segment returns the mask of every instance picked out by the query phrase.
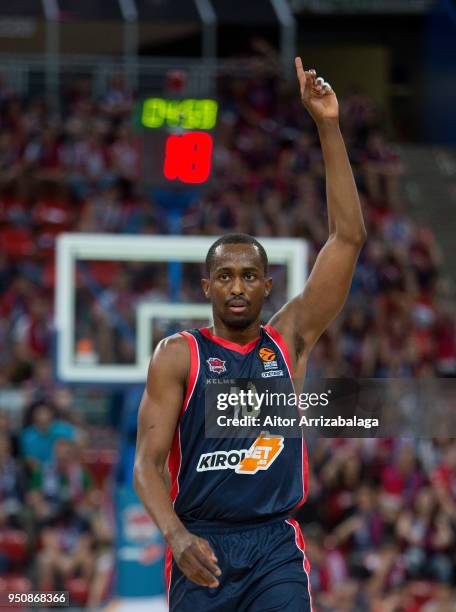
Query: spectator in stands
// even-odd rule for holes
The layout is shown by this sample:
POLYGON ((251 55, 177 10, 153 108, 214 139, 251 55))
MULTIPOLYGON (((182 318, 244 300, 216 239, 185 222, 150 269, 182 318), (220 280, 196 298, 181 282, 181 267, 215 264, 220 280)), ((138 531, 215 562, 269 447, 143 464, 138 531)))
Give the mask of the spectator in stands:
POLYGON ((28 464, 32 467, 38 465, 49 463, 54 459, 54 445, 58 438, 64 438, 70 440, 76 440, 77 436, 77 432, 74 426, 67 422, 57 419, 55 410, 52 405, 44 401, 39 400, 28 407, 28 413, 25 420, 28 424, 23 431, 21 437, 21 451, 28 464))
POLYGON ((427 487, 420 490, 418 494, 412 510, 405 510, 400 517, 397 526, 397 533, 405 546, 404 557, 408 574, 413 578, 429 578, 443 582, 452 582, 453 570, 450 553, 454 546, 454 533, 447 516, 439 511, 435 495, 431 488, 427 487))
POLYGON ((347 580, 348 576, 348 567, 344 556, 340 550, 333 545, 325 541, 325 533, 321 526, 317 524, 306 525, 306 553, 312 561, 311 576, 312 588, 320 593, 328 593, 335 590, 338 586, 347 580))
POLYGON ((129 90, 122 74, 119 73, 114 75, 111 79, 108 90, 101 104, 101 110, 110 117, 115 120, 121 119, 129 115, 133 106, 133 98, 132 94, 129 90))
POLYGON ((62 507, 68 506, 75 507, 83 503, 92 486, 91 477, 87 470, 81 463, 77 445, 73 440, 61 437, 57 439, 54 444, 53 458, 49 461, 36 464, 31 468, 28 486, 28 498, 31 505, 37 508, 37 513, 52 516, 58 515, 62 507))
POLYGON ((92 576, 94 569, 94 558, 92 553, 93 537, 88 522, 70 506, 63 509, 59 515, 44 523, 41 530, 41 543, 37 561, 38 579, 38 589, 43 590, 57 590, 65 587, 65 581, 74 575, 79 575, 88 580, 92 576))
POLYGON ((0 530, 5 527, 13 527, 18 528, 22 527, 23 497, 23 489, 24 483, 20 465, 15 459, 12 454, 11 443, 6 433, 0 431, 0 530))
POLYGON ((365 151, 362 157, 362 165, 368 194, 374 202, 379 203, 386 201, 391 204, 395 204, 400 201, 398 178, 404 174, 404 167, 396 150, 387 144, 383 132, 375 130, 370 132, 367 138, 365 151))
POLYGON ((28 306, 28 312, 25 313, 18 319, 14 329, 14 334, 18 349, 21 355, 31 362, 38 358, 44 358, 49 354, 52 331, 51 321, 49 319, 50 303, 45 295, 36 295, 28 306))
POLYGON ((399 448, 397 454, 393 454, 389 461, 383 468, 380 475, 383 499, 387 498, 390 505, 399 508, 403 505, 410 506, 414 501, 420 489, 424 486, 425 482, 423 471, 419 469, 415 450, 412 444, 408 443, 399 448))
POLYGON ((11 455, 15 460, 18 459, 19 453, 19 439, 16 431, 12 426, 10 414, 4 410, 0 410, 0 435, 5 436, 7 440, 11 455))
POLYGON ((38 588, 45 589, 63 588, 72 591, 73 580, 77 580, 78 586, 77 590, 82 604, 86 602, 88 607, 98 607, 106 596, 112 578, 113 566, 112 541, 112 534, 108 527, 109 523, 105 517, 104 522, 92 522, 91 518, 72 505, 63 506, 59 515, 43 524, 41 532, 41 541, 37 560, 38 588))
POLYGON ((442 512, 452 521, 453 526, 456 527, 456 441, 451 438, 441 450, 440 456, 437 461, 437 465, 432 472, 430 483, 437 498, 442 512))
POLYGON ((127 124, 123 124, 118 128, 115 141, 110 149, 111 166, 113 171, 118 178, 124 179, 133 182, 139 180, 140 164, 140 158, 138 148, 130 128, 127 124))

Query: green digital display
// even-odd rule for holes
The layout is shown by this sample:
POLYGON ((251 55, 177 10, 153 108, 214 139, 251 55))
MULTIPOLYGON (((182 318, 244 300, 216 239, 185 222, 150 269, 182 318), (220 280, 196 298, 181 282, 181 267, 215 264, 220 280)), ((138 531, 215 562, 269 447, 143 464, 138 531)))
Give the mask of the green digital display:
POLYGON ((147 128, 180 127, 184 129, 194 130, 196 129, 205 130, 209 130, 215 127, 217 118, 218 108, 218 103, 212 99, 192 99, 172 100, 156 97, 145 99, 141 110, 140 121, 142 126, 147 128))

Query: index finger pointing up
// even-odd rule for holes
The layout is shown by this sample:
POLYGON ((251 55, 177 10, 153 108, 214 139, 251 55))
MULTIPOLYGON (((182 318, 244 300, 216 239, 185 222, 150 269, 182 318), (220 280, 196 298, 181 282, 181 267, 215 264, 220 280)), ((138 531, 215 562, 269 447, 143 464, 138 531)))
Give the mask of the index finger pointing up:
POLYGON ((296 57, 295 60, 295 64, 298 75, 298 78, 300 75, 305 76, 305 75, 301 58, 300 57, 296 57))
POLYGON ((302 61, 300 57, 296 57, 295 59, 295 63, 297 74, 301 89, 302 94, 303 93, 306 81, 306 75, 304 70, 303 67, 302 61))

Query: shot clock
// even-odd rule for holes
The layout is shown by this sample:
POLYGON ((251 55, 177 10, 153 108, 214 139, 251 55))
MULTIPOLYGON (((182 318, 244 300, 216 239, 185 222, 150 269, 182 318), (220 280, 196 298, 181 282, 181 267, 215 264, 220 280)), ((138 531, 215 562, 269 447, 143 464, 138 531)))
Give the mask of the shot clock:
POLYGON ((169 100, 157 97, 153 97, 143 101, 141 111, 141 125, 146 128, 179 127, 188 130, 210 130, 214 128, 217 120, 218 104, 214 99, 195 99, 169 100))
POLYGON ((200 185, 206 182, 210 177, 212 161, 213 139, 211 132, 217 124, 218 106, 217 100, 188 98, 184 99, 171 99, 160 97, 151 97, 141 101, 136 113, 136 125, 144 133, 144 181, 175 186, 186 184, 200 185))

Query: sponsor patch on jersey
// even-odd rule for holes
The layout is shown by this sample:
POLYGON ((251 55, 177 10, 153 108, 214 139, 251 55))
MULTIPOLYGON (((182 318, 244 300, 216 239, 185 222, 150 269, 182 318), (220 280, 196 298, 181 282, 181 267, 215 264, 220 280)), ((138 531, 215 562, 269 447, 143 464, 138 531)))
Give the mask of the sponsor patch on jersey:
POLYGON ((273 349, 266 347, 261 347, 259 350, 259 355, 260 359, 264 362, 271 362, 276 360, 276 355, 273 349))
POLYGON ((218 374, 222 373, 226 371, 226 367, 225 365, 226 361, 216 357, 211 357, 207 359, 207 362, 209 366, 210 371, 218 374))
POLYGON ((232 469, 239 474, 255 474, 260 470, 267 470, 282 451, 284 446, 283 438, 279 437, 259 436, 249 449, 234 450, 228 451, 219 451, 211 453, 205 453, 200 456, 197 467, 197 472, 232 469))
POLYGON ((272 377, 283 376, 283 370, 269 370, 271 371, 266 371, 261 373, 261 377, 266 378, 272 377))
POLYGON ((283 437, 277 437, 261 436, 255 440, 255 441, 244 458, 236 469, 236 473, 241 474, 254 474, 261 470, 267 470, 282 451, 284 447, 283 437))
POLYGON ((276 369, 278 366, 277 361, 273 361, 269 362, 263 362, 263 365, 265 370, 269 370, 276 369))
POLYGON ((210 453, 205 453, 200 456, 197 467, 198 472, 217 470, 235 469, 242 461, 249 450, 245 449, 243 450, 221 451, 210 453))
POLYGON ((267 347, 261 347, 258 354, 263 364, 265 370, 270 370, 277 369, 278 366, 275 352, 271 349, 267 347))

